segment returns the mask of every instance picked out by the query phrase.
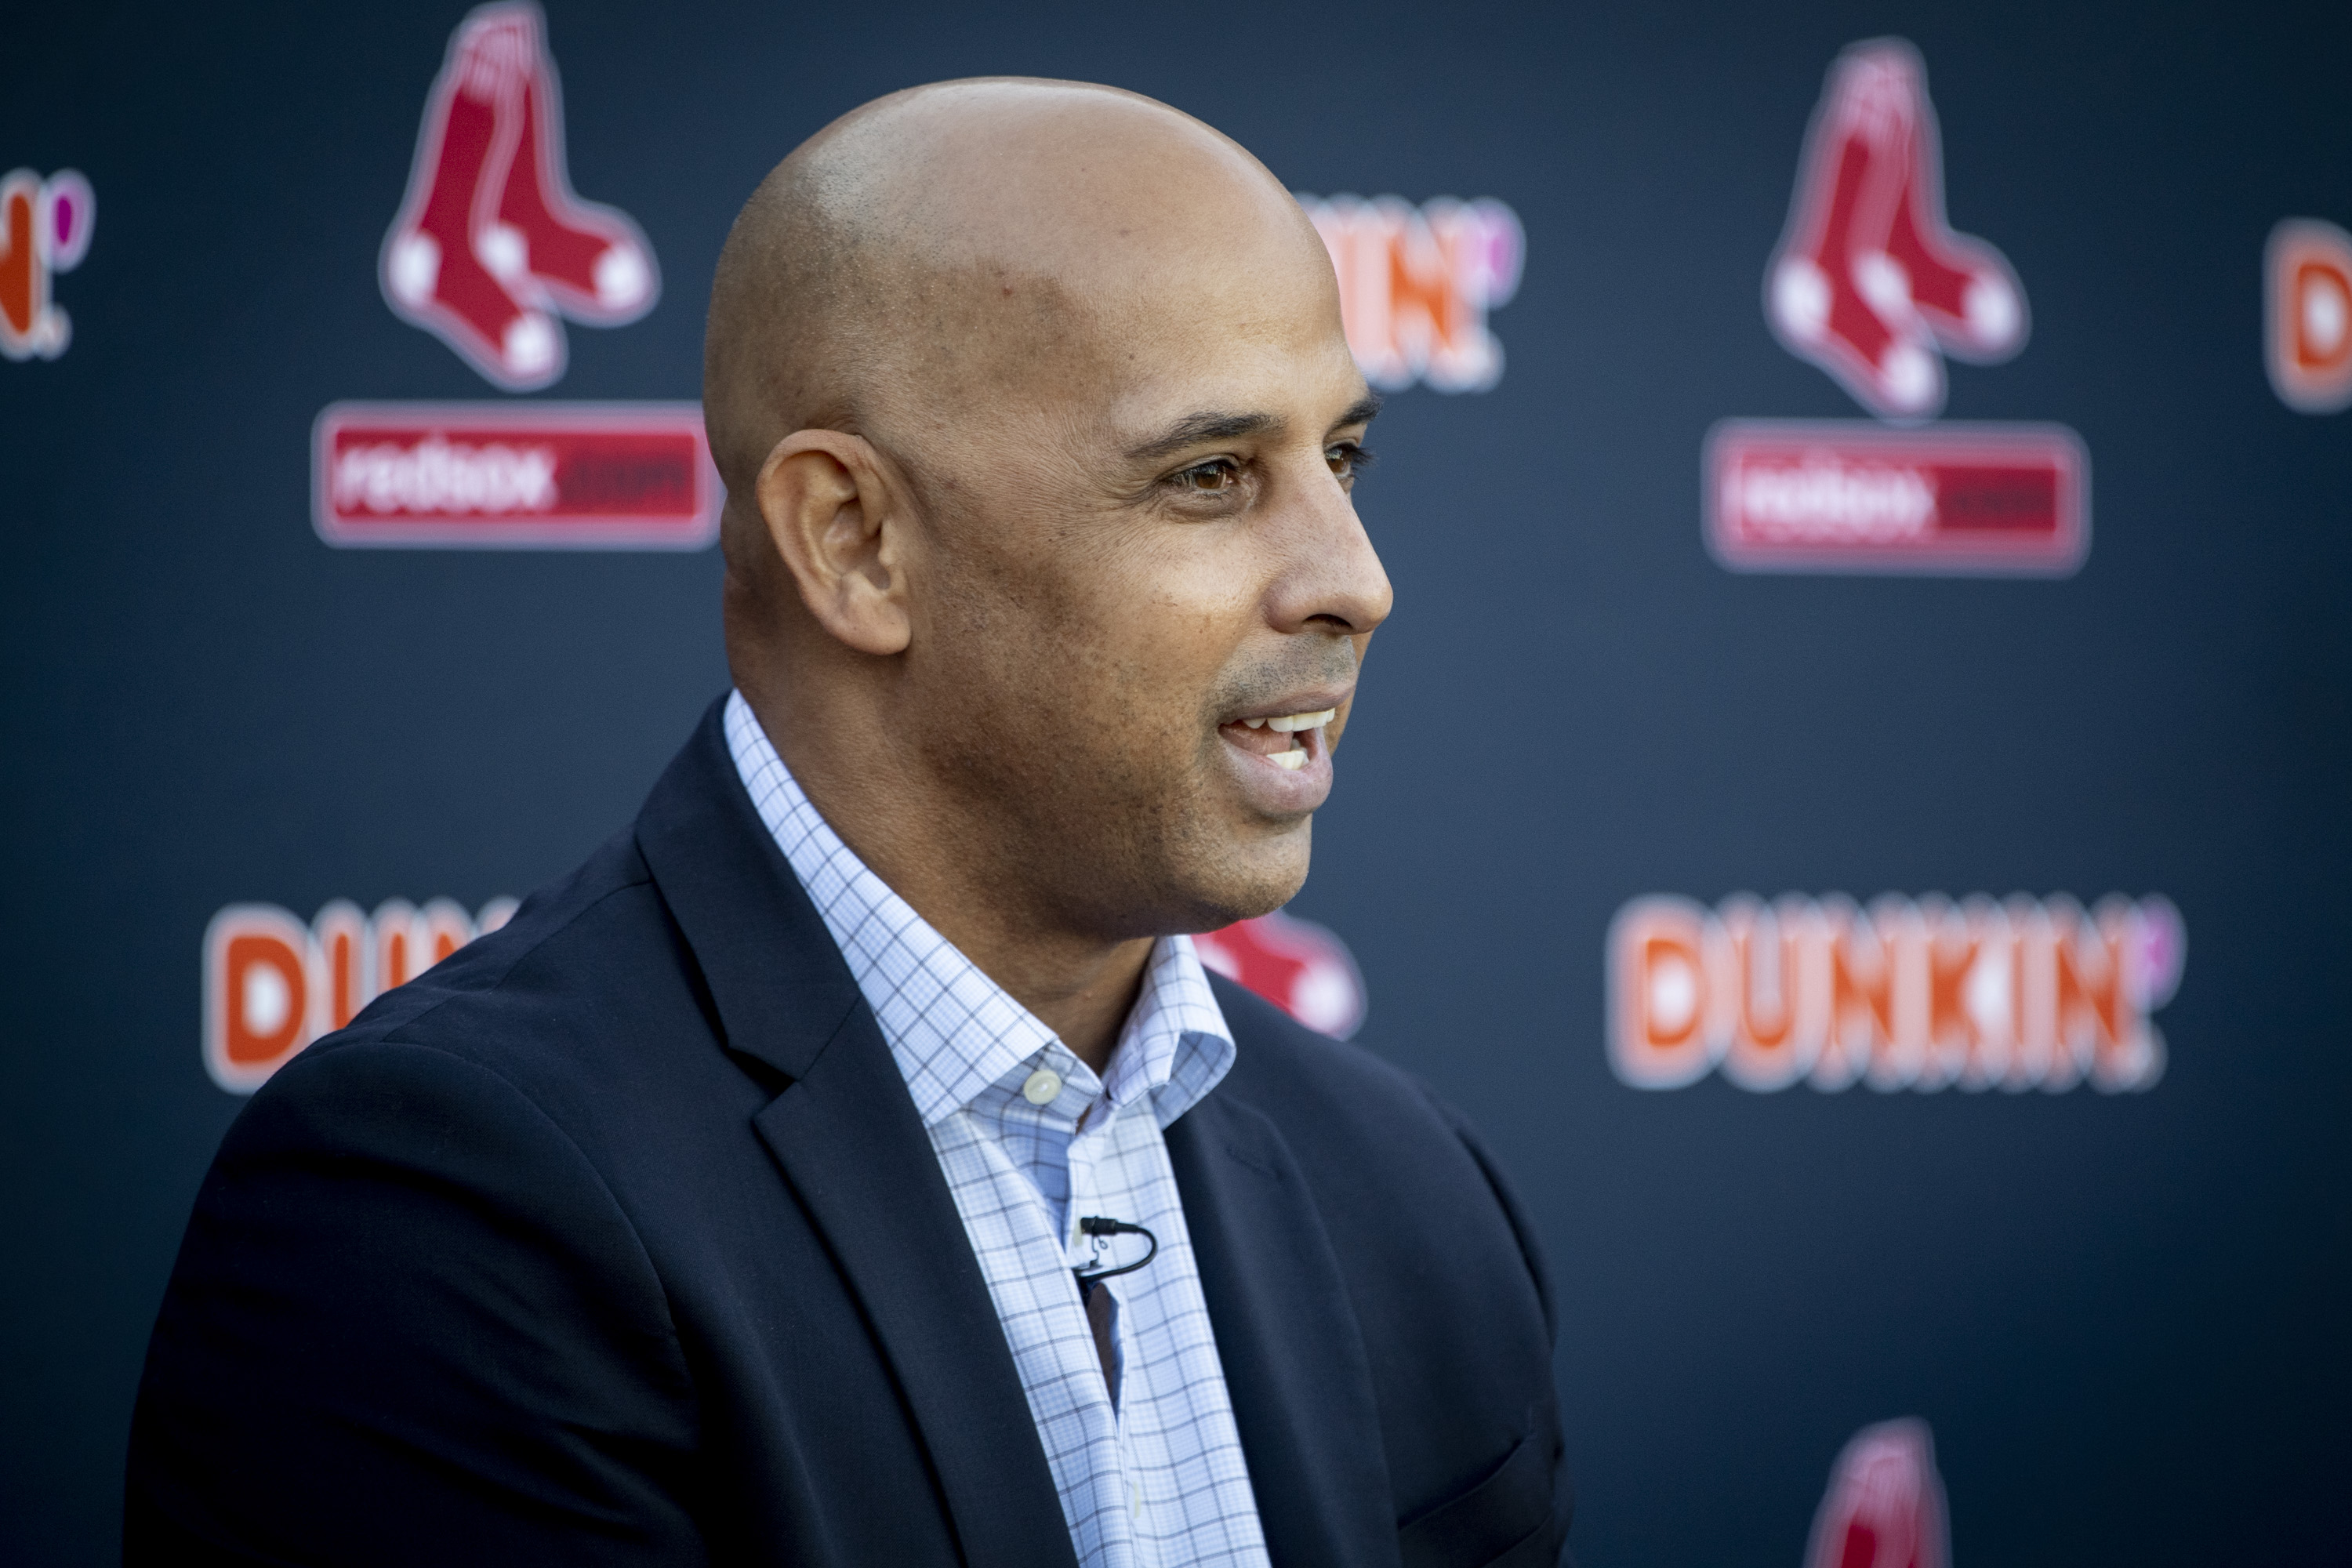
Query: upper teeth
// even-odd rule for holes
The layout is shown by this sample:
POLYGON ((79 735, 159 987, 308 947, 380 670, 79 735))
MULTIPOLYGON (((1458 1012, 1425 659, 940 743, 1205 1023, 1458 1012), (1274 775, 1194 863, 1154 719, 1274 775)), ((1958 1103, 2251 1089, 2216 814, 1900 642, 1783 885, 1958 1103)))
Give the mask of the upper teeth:
POLYGON ((1268 728, 1284 733, 1322 727, 1329 722, 1336 714, 1336 708, 1269 718, 1250 718, 1242 721, 1251 729, 1268 728))

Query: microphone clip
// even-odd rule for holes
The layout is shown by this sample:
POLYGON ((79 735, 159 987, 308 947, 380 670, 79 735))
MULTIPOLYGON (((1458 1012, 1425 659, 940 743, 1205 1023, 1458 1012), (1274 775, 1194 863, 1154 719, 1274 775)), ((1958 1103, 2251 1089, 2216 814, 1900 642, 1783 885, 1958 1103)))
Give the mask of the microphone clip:
POLYGON ((1136 1271, 1149 1265, 1156 1256, 1159 1245, 1155 1235, 1145 1226, 1102 1216, 1082 1216, 1078 1222, 1080 1233, 1093 1239, 1092 1264, 1099 1264, 1109 1237, 1120 1235, 1139 1235, 1149 1242, 1149 1249, 1143 1258, 1134 1262, 1105 1268, 1094 1267, 1074 1270, 1082 1288, 1103 1279, 1136 1271))

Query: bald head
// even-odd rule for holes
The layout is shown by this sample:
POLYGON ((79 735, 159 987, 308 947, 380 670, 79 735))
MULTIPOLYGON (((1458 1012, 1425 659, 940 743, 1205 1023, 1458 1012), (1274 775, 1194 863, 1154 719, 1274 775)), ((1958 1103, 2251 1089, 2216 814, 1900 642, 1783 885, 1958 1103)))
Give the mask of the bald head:
POLYGON ((810 140, 768 176, 733 226, 714 282, 707 350, 705 414, 724 481, 727 647, 736 683, 814 804, 886 883, 1067 1038, 1108 1041, 1154 935, 1208 929, 1282 903, 1306 875, 1309 817, 1330 786, 1329 744, 1345 722, 1365 641, 1388 609, 1388 586, 1350 498, 1373 402, 1347 347, 1333 268, 1312 225, 1279 181, 1223 134, 1149 99, 1082 84, 989 79, 922 88, 866 105, 810 140))
POLYGON ((1275 246, 1313 271, 1328 272, 1315 232, 1283 185, 1249 153, 1213 129, 1154 100, 1104 86, 1021 79, 982 79, 919 87, 871 102, 834 122, 794 151, 758 188, 732 226, 714 281, 706 347, 705 402, 714 454, 731 495, 744 496, 776 442, 798 428, 834 428, 863 434, 919 465, 920 428, 1042 376, 1065 381, 1080 362, 1114 351, 1118 324, 1177 272, 1213 252, 1230 266, 1235 247, 1275 246))

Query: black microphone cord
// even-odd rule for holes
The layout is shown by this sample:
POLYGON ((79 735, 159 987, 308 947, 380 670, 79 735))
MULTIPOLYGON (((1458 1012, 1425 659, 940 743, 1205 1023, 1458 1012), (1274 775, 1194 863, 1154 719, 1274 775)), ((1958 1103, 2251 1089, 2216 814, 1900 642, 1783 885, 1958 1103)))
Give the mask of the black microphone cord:
POLYGON ((1152 1261, 1158 1251, 1157 1237, 1145 1226, 1102 1216, 1082 1216, 1078 1222, 1080 1233, 1095 1239, 1093 1259, 1098 1263, 1108 1237, 1121 1235, 1140 1235, 1150 1244, 1144 1258, 1131 1263, 1108 1268, 1073 1269, 1082 1289, 1100 1280, 1141 1269, 1152 1261))

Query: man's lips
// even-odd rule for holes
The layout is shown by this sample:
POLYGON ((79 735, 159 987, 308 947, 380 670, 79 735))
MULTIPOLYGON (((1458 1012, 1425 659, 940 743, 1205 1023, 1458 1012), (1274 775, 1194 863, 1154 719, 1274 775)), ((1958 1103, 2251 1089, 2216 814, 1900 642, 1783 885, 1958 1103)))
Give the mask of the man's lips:
POLYGON ((1220 734, 1237 749, 1265 758, 1275 765, 1293 772, 1304 768, 1313 754, 1325 751, 1323 729, 1336 717, 1337 704, 1318 708, 1291 709, 1266 714, 1252 715, 1230 721, 1220 727, 1220 734))
POLYGON ((1352 683, 1295 692, 1274 698, 1234 716, 1219 726, 1219 736, 1232 750, 1237 782, 1256 809, 1278 819, 1292 819, 1318 809, 1328 796, 1333 781, 1328 728, 1352 693, 1352 683))

